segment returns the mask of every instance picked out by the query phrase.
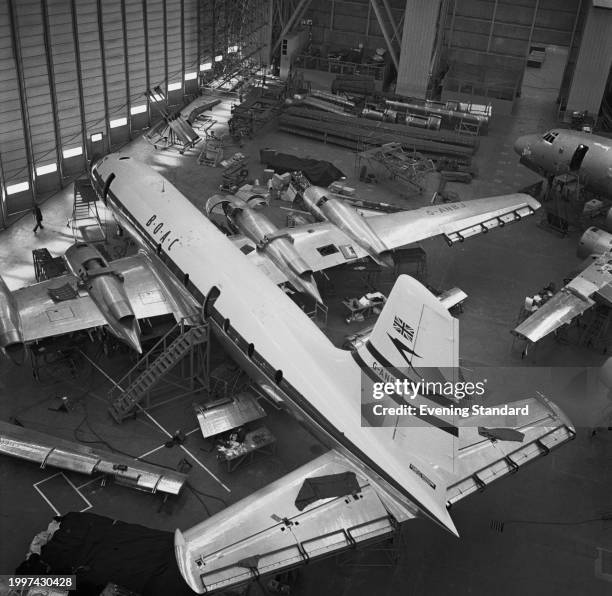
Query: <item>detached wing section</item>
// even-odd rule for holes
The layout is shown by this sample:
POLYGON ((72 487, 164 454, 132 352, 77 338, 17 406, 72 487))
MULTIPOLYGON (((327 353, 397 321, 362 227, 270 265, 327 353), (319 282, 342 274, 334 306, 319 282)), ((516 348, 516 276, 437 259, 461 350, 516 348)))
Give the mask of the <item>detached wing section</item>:
POLYGON ((77 289, 77 278, 71 275, 64 275, 14 291, 13 294, 20 318, 23 341, 26 343, 41 339, 105 325, 107 321, 88 294, 77 289), (61 289, 72 290, 75 298, 59 301, 54 301, 48 292, 61 289))
MULTIPOLYGON (((79 278, 68 274, 28 286, 12 292, 19 318, 22 338, 25 343, 106 325, 108 321, 87 291, 78 284, 79 278)), ((173 314, 177 320, 181 318, 197 312, 197 303, 175 280, 167 279, 171 277, 151 259, 142 253, 111 262, 112 269, 123 276, 123 286, 136 317, 140 319, 168 314, 173 314)))
POLYGON ((277 572, 389 536, 395 531, 396 523, 373 488, 360 471, 336 451, 331 451, 251 495, 183 533, 177 530, 175 534, 175 549, 178 565, 185 580, 196 593, 204 593, 225 590, 256 578, 260 575, 277 572), (346 473, 353 472, 359 489, 353 493, 324 498, 311 503, 300 510, 295 503, 306 480, 346 473))
POLYGON ((472 200, 471 201, 429 206, 413 210, 367 218, 368 224, 390 250, 439 235, 444 236, 447 242, 452 245, 472 236, 518 221, 532 214, 540 207, 540 203, 530 196, 520 193, 472 200))
POLYGON ((575 430, 569 421, 557 406, 545 398, 541 397, 510 403, 512 407, 527 407, 528 413, 520 416, 521 424, 516 426, 516 416, 473 416, 460 421, 459 444, 455 459, 454 475, 459 480, 451 480, 447 490, 449 504, 455 503, 471 493, 484 489, 490 483, 500 478, 517 471, 520 466, 547 454, 553 449, 574 438, 575 430))
POLYGON ((612 252, 607 252, 599 256, 578 275, 541 307, 514 329, 515 334, 533 342, 537 341, 568 323, 594 305, 595 301, 591 296, 597 295, 608 303, 612 303, 612 252))

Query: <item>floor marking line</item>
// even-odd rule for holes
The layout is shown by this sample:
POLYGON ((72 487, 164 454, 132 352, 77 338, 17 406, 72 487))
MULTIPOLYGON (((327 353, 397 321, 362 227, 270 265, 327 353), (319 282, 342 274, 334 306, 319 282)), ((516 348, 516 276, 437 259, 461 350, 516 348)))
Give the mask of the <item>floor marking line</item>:
POLYGON ((87 510, 88 509, 93 507, 92 503, 88 500, 74 484, 70 481, 66 475, 62 472, 61 475, 66 481, 75 491, 85 502, 88 506, 87 510))
POLYGON ((104 475, 100 476, 98 476, 76 487, 77 488, 80 490, 81 489, 94 483, 99 480, 102 480, 104 477, 104 475))
POLYGON ((37 491, 44 500, 50 506, 57 516, 60 516, 61 514, 55 507, 52 503, 35 484, 33 484, 33 488, 37 491))
MULTIPOLYGON (((228 492, 231 493, 231 489, 226 485, 191 452, 181 445, 181 449, 186 453, 204 470, 218 483, 228 492)), ((173 435, 168 432, 156 419, 139 404, 135 403, 134 405, 168 437, 172 439, 173 435)), ((114 386, 123 391, 123 388, 117 383, 100 367, 95 363, 85 354, 80 350, 79 350, 87 360, 109 380, 114 386)))
POLYGON ((137 459, 141 459, 146 457, 164 448, 166 444, 162 444, 157 447, 150 450, 137 457, 137 459))
POLYGON ((56 473, 51 475, 46 478, 35 483, 34 484, 33 486, 37 486, 57 476, 62 475, 62 472, 58 472, 56 473))

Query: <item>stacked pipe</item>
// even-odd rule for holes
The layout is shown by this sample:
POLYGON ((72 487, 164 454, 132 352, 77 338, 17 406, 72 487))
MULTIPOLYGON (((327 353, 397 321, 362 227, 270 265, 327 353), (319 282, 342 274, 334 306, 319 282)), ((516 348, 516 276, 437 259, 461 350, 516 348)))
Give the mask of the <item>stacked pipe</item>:
POLYGON ((406 148, 415 150, 432 159, 437 160, 443 157, 450 157, 464 164, 469 163, 478 146, 478 139, 472 136, 465 136, 449 131, 431 130, 424 128, 407 127, 403 124, 398 124, 365 118, 357 118, 346 115, 328 113, 297 106, 291 106, 279 117, 279 126, 281 130, 358 150, 361 150, 391 142, 399 142, 406 148))
POLYGON ((385 100, 385 104, 391 108, 409 115, 413 115, 434 116, 440 118, 442 123, 450 128, 454 128, 462 123, 467 123, 477 127, 480 134, 486 134, 488 128, 489 120, 488 116, 481 114, 475 114, 457 109, 451 109, 450 105, 427 101, 421 102, 416 101, 402 102, 390 100, 385 100))

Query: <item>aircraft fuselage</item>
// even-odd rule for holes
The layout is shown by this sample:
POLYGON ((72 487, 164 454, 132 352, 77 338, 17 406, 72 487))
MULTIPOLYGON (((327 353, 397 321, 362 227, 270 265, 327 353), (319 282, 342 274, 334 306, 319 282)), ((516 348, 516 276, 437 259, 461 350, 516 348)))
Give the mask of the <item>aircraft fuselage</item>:
POLYGON ((593 192, 612 197, 612 139, 588 133, 564 129, 553 129, 542 135, 527 135, 518 138, 514 145, 514 151, 521 157, 520 162, 540 175, 548 177, 571 173, 577 174, 583 187, 593 192))

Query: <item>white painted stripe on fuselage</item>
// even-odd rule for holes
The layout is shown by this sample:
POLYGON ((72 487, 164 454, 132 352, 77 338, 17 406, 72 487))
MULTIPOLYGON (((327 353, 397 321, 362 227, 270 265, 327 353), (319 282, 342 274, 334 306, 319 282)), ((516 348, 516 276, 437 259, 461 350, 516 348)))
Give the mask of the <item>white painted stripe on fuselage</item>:
POLYGON ((456 531, 445 507, 445 488, 440 481, 435 491, 414 477, 409 468, 410 459, 421 469, 426 468, 435 476, 433 469, 418 454, 407 454, 393 438, 392 429, 362 428, 360 411, 361 371, 348 352, 336 348, 304 312, 261 272, 192 204, 168 181, 149 167, 130 158, 122 159, 115 155, 108 155, 95 168, 104 181, 112 172, 116 175, 110 187, 132 216, 147 230, 179 268, 189 275, 191 281, 205 296, 215 285, 221 292, 214 305, 246 341, 254 343, 256 351, 278 370, 282 370, 284 377, 318 413, 410 495, 422 507, 452 531, 456 531))

